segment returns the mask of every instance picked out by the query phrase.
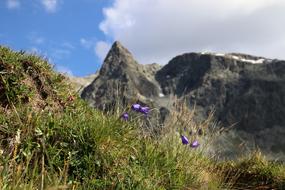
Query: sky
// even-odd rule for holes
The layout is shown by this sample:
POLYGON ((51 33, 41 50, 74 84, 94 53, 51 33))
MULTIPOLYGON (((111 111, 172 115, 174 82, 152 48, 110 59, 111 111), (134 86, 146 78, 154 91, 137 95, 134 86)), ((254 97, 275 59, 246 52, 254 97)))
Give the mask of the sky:
POLYGON ((38 54, 46 58, 54 65, 56 70, 76 76, 85 76, 96 72, 100 67, 112 43, 117 40, 130 50, 139 63, 145 64, 152 63, 166 64, 170 59, 177 55, 188 52, 200 52, 205 51, 223 53, 236 52, 281 59, 285 59, 285 0, 279 0, 146 0, 0 0, 0 45, 4 45, 16 50, 24 50, 28 52, 38 54))

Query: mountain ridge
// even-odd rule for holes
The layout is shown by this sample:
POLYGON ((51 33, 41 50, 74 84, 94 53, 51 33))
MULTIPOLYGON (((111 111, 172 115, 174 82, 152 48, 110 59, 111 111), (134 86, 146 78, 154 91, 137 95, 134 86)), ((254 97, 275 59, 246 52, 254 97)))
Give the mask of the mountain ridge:
POLYGON ((274 59, 269 59, 262 57, 236 53, 223 54, 217 53, 185 53, 177 56, 170 60, 167 65, 154 67, 152 72, 149 72, 144 68, 152 66, 141 65, 136 61, 128 50, 122 46, 119 42, 115 42, 105 59, 98 76, 92 83, 83 90, 81 97, 87 101, 90 105, 97 108, 110 110, 115 104, 116 99, 120 101, 122 105, 127 105, 136 101, 156 107, 160 113, 162 124, 174 108, 174 96, 181 100, 183 99, 190 109, 195 109, 195 119, 198 123, 206 119, 211 111, 215 110, 214 117, 221 125, 226 127, 234 125, 238 133, 247 134, 243 137, 250 141, 263 150, 267 152, 273 151, 278 155, 285 159, 285 140, 282 140, 285 133, 285 61, 274 59), (120 92, 115 93, 116 87, 120 92), (117 51, 118 46, 121 51, 117 51))

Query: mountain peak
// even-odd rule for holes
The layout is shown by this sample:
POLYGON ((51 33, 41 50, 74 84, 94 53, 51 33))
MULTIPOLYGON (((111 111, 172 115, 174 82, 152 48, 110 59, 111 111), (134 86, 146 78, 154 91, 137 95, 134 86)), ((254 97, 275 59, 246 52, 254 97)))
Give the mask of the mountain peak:
POLYGON ((109 54, 123 55, 127 55, 132 56, 128 49, 123 46, 119 41, 115 41, 112 46, 107 56, 107 58, 109 54))
POLYGON ((113 47, 117 47, 118 48, 123 47, 123 46, 120 41, 115 41, 112 46, 113 47))
POLYGON ((117 74, 122 72, 128 68, 130 69, 131 68, 138 67, 138 65, 136 61, 133 57, 132 55, 127 48, 124 47, 119 41, 115 41, 112 46, 108 53, 100 70, 100 74, 103 75, 117 75, 117 74))

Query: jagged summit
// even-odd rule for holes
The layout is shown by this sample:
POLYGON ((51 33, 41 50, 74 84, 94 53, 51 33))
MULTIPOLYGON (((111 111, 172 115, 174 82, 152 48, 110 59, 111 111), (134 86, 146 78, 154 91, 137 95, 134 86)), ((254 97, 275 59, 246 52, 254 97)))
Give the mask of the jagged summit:
POLYGON ((116 41, 112 46, 106 57, 102 66, 99 72, 99 76, 88 86, 83 90, 81 96, 88 101, 91 105, 105 109, 105 106, 107 109, 113 106, 118 98, 123 99, 123 104, 128 102, 130 99, 134 99, 134 97, 145 100, 153 96, 158 96, 159 92, 159 84, 154 80, 154 75, 160 67, 156 64, 146 65, 141 65, 134 59, 132 55, 120 42, 116 41))
POLYGON ((128 49, 125 48, 121 43, 122 42, 116 41, 115 41, 112 46, 111 49, 112 51, 112 49, 116 49, 123 50, 129 52, 128 49))
POLYGON ((111 47, 111 48, 108 53, 106 57, 106 59, 115 55, 115 56, 120 57, 120 56, 125 57, 133 58, 133 57, 130 51, 122 45, 119 41, 115 41, 111 47))
POLYGON ((124 47, 123 46, 120 42, 116 41, 115 41, 112 46, 108 53, 100 70, 100 75, 105 75, 117 73, 115 74, 123 74, 124 71, 121 69, 124 68, 124 70, 129 69, 135 69, 139 66, 137 62, 133 57, 131 53, 124 47))
POLYGON ((109 54, 113 54, 127 56, 132 56, 132 55, 127 48, 124 47, 119 41, 115 41, 111 47, 111 48, 107 56, 107 58, 109 54))

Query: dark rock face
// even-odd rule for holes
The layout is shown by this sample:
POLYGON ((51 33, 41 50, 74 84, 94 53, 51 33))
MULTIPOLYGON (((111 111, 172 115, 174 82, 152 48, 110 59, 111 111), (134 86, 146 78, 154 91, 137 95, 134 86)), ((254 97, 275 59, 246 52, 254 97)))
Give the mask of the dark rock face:
POLYGON ((211 66, 210 61, 210 56, 200 56, 199 54, 191 53, 189 54, 184 54, 183 56, 179 56, 171 60, 167 65, 157 72, 156 76, 156 80, 160 81, 161 86, 164 94, 168 95, 169 94, 176 94, 180 96, 187 93, 193 89, 198 87, 198 85, 201 85, 203 77, 208 70, 209 70, 211 66))
POLYGON ((141 65, 137 63, 132 56, 131 53, 118 42, 115 42, 112 47, 104 61, 104 63, 101 68, 98 76, 92 83, 83 90, 81 95, 83 99, 87 100, 92 106, 108 110, 112 109, 118 100, 123 106, 132 101, 134 103, 135 100, 147 101, 153 97, 157 97, 159 94, 159 85, 154 79, 154 74, 161 67, 157 64, 147 65, 141 65))
POLYGON ((157 64, 149 65, 139 65, 133 58, 129 51, 116 42, 111 49, 106 58, 97 78, 87 87, 82 91, 82 97, 88 101, 92 106, 102 108, 102 105, 113 105, 117 97, 126 104, 136 99, 146 103, 152 102, 157 108, 161 110, 161 118, 165 118, 172 108, 169 105, 169 97, 174 95, 186 99, 190 109, 196 103, 196 113, 195 120, 200 121, 206 118, 209 112, 214 108, 215 110, 215 118, 225 127, 235 125, 236 132, 250 137, 258 147, 265 151, 276 153, 285 160, 285 116, 285 61, 275 60, 270 60, 265 58, 242 54, 187 53, 173 58, 168 64, 161 68, 157 64))
POLYGON ((225 127, 235 125, 234 129, 241 135, 246 134, 244 137, 266 152, 274 152, 284 159, 285 145, 285 116, 285 61, 271 60, 264 59, 262 63, 256 63, 258 59, 253 57, 233 59, 232 55, 220 56, 195 54, 191 53, 176 57, 172 60, 156 74, 156 78, 161 84, 163 92, 168 93, 174 93, 187 99, 190 107, 196 102, 197 117, 195 118, 199 121, 205 119, 208 113, 211 109, 215 108, 215 117, 225 127), (248 58, 254 61, 248 62, 248 58), (177 66, 175 71, 175 65, 177 66))
POLYGON ((195 54, 191 53, 176 57, 167 65, 157 72, 156 79, 160 82, 163 92, 167 94, 173 93, 179 96, 187 97, 190 105, 195 102, 197 106, 202 108, 204 111, 202 119, 206 116, 207 112, 212 108, 216 108, 216 117, 226 126, 238 122, 239 129, 242 129, 251 132, 275 125, 285 125, 285 72, 281 73, 285 68, 285 61, 275 61, 259 64, 254 64, 220 56, 195 54))

